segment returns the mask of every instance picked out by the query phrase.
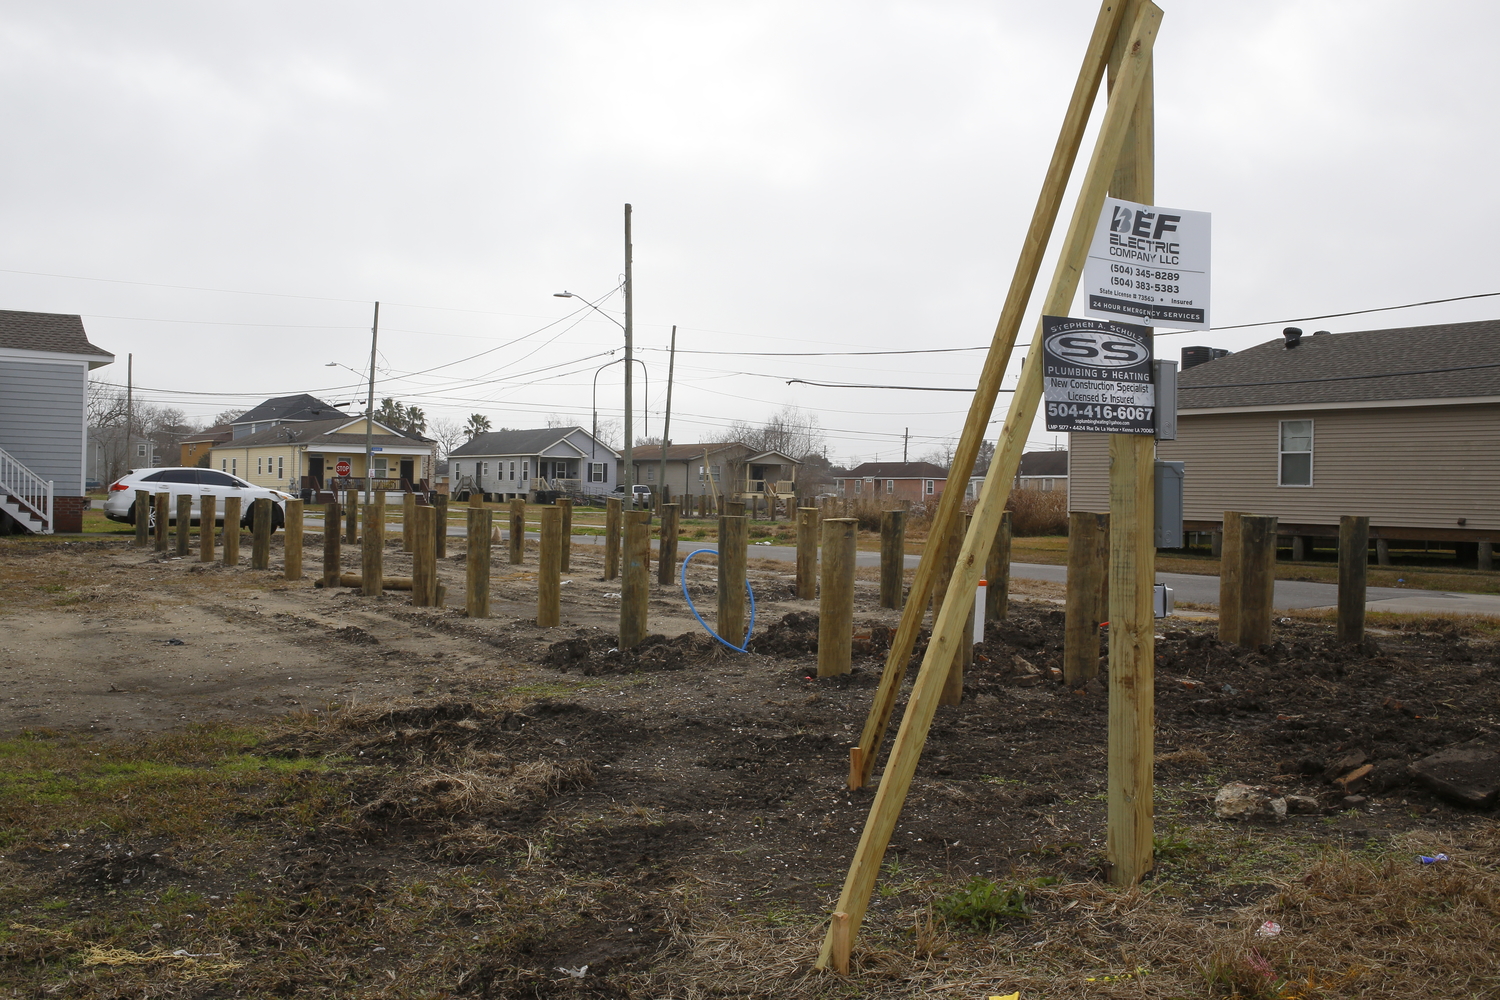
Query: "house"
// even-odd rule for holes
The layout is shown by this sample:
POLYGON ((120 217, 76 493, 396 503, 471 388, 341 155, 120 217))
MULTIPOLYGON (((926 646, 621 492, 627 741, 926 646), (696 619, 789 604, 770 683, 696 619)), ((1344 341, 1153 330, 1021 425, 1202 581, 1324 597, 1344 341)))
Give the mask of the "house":
POLYGON ((619 453, 597 439, 580 426, 514 430, 506 429, 479 434, 448 453, 451 490, 460 499, 475 491, 505 499, 529 498, 539 490, 559 490, 599 494, 612 492, 618 482, 619 453))
POLYGON ((204 460, 213 447, 227 442, 233 438, 233 427, 229 424, 220 424, 205 430, 191 433, 181 439, 179 443, 180 457, 178 464, 183 467, 194 467, 204 460))
POLYGON ((82 512, 86 509, 87 415, 89 371, 114 362, 114 355, 90 343, 79 315, 0 310, 0 531, 22 530, 39 533, 82 531, 82 512))
POLYGON ((923 502, 940 496, 945 489, 948 471, 930 462, 866 462, 835 478, 837 493, 846 498, 870 497, 917 502, 923 502))
POLYGON ((1069 453, 1065 450, 1053 450, 1023 453, 1014 486, 1018 489, 1044 491, 1067 490, 1069 453))
POLYGON ((131 435, 127 444, 125 426, 89 426, 88 431, 88 447, 86 481, 103 485, 112 483, 130 470, 153 467, 157 464, 155 460, 155 443, 148 435, 138 432, 131 435))
POLYGON ((659 444, 635 448, 632 458, 635 472, 635 483, 650 486, 655 492, 664 481, 668 497, 710 495, 725 495, 734 497, 789 496, 797 493, 798 460, 774 451, 760 452, 740 442, 668 444, 663 476, 662 450, 659 444))
MULTIPOLYGON (((341 415, 317 420, 296 418, 285 422, 266 422, 259 431, 236 436, 209 449, 209 467, 236 475, 258 485, 287 491, 366 488, 366 417, 341 415)), ((404 435, 374 420, 368 477, 374 480, 373 487, 393 494, 414 489, 432 477, 436 462, 436 444, 424 438, 404 435)))
MULTIPOLYGON (((1500 464, 1493 459, 1500 450, 1500 320, 1307 336, 1288 328, 1283 338, 1187 368, 1180 374, 1177 440, 1158 442, 1157 459, 1185 462, 1184 528, 1189 531, 1219 530, 1225 510, 1278 516, 1280 534, 1294 537, 1294 550, 1336 536, 1341 515, 1369 515, 1372 538, 1452 542, 1474 549, 1500 538, 1500 464)), ((1070 508, 1082 511, 1108 511, 1108 435, 1071 434, 1070 508)))
POLYGON ((334 405, 305 393, 288 396, 270 398, 230 422, 231 438, 236 439, 263 431, 271 427, 280 425, 330 419, 348 415, 334 405))

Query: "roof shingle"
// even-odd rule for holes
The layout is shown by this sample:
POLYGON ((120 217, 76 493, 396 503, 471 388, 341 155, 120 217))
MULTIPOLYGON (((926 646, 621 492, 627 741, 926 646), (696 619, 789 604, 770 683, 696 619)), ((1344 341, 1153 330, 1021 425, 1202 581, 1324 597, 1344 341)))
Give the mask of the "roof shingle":
POLYGON ((0 310, 0 348, 97 356, 113 360, 114 355, 90 343, 79 315, 74 315, 6 310, 0 310))

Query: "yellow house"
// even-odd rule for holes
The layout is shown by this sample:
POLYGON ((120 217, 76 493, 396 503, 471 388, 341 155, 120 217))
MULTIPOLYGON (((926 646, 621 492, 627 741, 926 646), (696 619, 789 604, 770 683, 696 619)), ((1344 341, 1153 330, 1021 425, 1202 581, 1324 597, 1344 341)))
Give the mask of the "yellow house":
MULTIPOLYGON (((366 418, 345 416, 280 424, 216 445, 210 452, 210 467, 241 477, 256 485, 298 493, 302 488, 321 489, 363 487, 366 474, 366 418)), ((435 479, 436 443, 406 436, 374 420, 370 471, 376 488, 397 492, 414 488, 422 481, 435 479)))

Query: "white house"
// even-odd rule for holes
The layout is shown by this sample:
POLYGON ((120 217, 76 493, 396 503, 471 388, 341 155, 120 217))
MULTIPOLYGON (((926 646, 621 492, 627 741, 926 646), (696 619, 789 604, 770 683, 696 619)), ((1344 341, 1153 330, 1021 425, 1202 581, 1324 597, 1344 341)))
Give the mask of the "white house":
POLYGON ((480 434, 448 453, 452 494, 459 497, 474 491, 496 495, 501 499, 529 498, 534 491, 552 489, 574 490, 589 493, 610 493, 617 484, 618 451, 599 441, 581 426, 497 431, 480 434))

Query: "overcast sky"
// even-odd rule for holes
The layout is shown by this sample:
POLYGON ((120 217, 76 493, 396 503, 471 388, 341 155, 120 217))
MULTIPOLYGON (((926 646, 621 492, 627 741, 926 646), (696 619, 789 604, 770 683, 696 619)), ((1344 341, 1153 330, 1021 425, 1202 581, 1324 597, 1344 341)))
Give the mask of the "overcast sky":
MULTIPOLYGON (((496 426, 539 427, 553 414, 589 426, 595 372, 623 342, 619 327, 553 292, 607 297, 623 273, 623 204, 634 206, 635 340, 650 375, 645 429, 660 434, 671 326, 679 329, 673 440, 714 441, 734 418, 758 422, 789 404, 819 418, 835 461, 899 460, 907 427, 912 459, 958 437, 968 394, 787 385, 787 379, 970 388, 984 354, 786 357, 790 354, 987 346, 1098 6, 1090 0, 954 2, 321 3, 288 3, 1 3, 0 308, 83 314, 92 341, 119 357, 95 375, 124 384, 127 352, 144 399, 180 407, 193 419, 298 391, 362 405, 373 301, 382 301, 378 392, 421 405, 431 419, 485 413, 496 426)), ((1213 213, 1215 326, 1262 322, 1259 328, 1159 336, 1161 357, 1194 343, 1238 349, 1278 336, 1284 319, 1498 291, 1494 37, 1500 34, 1500 6, 1483 2, 1177 2, 1166 8, 1156 56, 1157 203, 1213 213)), ((1498 298, 1300 324, 1340 332, 1496 317, 1498 298)), ((621 416, 621 364, 598 375, 600 419, 621 416)), ((601 304, 618 319, 624 302, 616 293, 601 304)))

